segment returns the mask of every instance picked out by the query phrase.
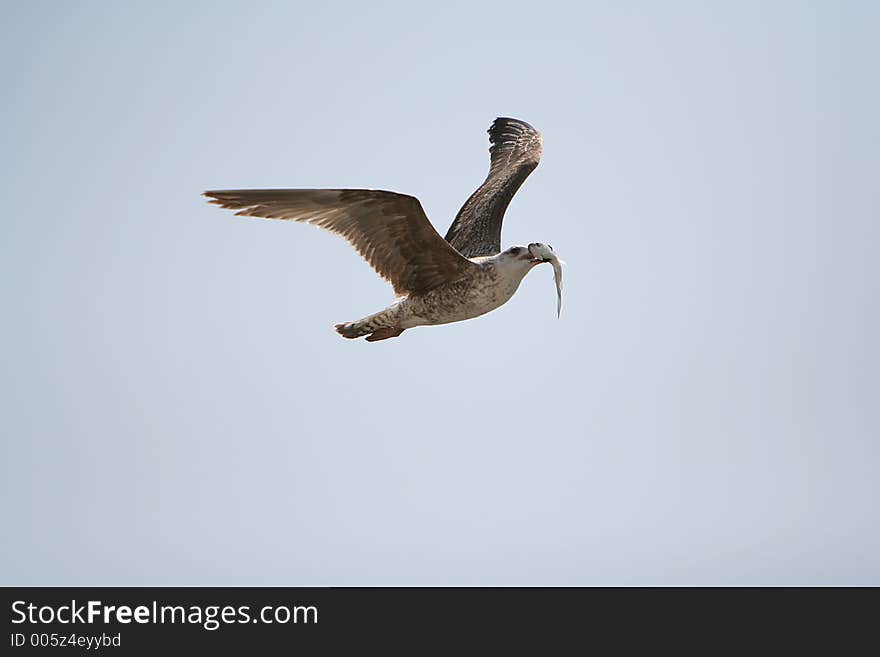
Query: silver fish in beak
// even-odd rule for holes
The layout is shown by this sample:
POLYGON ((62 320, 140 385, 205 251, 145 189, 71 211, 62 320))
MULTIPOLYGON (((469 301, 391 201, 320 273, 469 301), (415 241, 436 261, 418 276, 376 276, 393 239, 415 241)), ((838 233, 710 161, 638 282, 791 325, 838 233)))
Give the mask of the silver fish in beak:
POLYGON ((562 272, 562 266, 564 262, 560 260, 551 247, 547 245, 539 243, 531 243, 528 248, 530 254, 536 262, 549 262, 553 266, 557 295, 557 317, 561 315, 562 299, 562 285, 563 281, 562 272))

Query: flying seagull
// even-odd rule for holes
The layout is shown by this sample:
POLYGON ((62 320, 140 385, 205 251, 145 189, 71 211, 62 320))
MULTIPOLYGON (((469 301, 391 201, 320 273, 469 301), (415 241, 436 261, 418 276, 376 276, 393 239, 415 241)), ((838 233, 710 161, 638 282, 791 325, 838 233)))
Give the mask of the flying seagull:
POLYGON ((398 300, 385 309, 361 319, 335 325, 336 331, 346 338, 366 337, 367 342, 396 337, 410 327, 451 323, 477 317, 500 307, 512 297, 526 274, 543 261, 559 266, 551 247, 538 243, 501 250, 502 217, 514 194, 539 163, 542 150, 541 134, 525 121, 509 118, 497 118, 488 130, 490 144, 490 168, 486 179, 461 207, 444 240, 427 219, 418 198, 389 191, 358 189, 281 189, 205 191, 211 203, 236 211, 236 215, 297 221, 312 224, 344 237, 381 276, 391 283, 398 300))

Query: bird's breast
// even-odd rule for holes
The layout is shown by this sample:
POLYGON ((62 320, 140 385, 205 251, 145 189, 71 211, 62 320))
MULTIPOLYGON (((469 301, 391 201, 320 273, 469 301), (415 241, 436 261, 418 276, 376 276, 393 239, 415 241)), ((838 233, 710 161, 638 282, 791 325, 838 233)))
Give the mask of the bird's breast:
POLYGON ((422 295, 410 297, 404 301, 402 310, 415 322, 412 326, 423 324, 441 324, 465 320, 479 316, 498 308, 509 300, 517 290, 523 276, 507 276, 492 268, 484 268, 465 278, 441 286, 422 295))

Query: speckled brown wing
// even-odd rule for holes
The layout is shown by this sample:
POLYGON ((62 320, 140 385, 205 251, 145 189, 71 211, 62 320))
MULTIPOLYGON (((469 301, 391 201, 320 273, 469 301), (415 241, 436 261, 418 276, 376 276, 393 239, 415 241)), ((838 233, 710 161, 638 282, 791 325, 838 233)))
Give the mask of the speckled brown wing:
POLYGON ((501 249, 501 233, 504 214, 512 198, 524 181, 539 163, 542 151, 542 141, 540 133, 529 124, 517 119, 497 118, 489 129, 490 146, 490 168, 486 180, 468 199, 458 213, 445 238, 454 247, 466 257, 472 257, 498 254, 501 249))
POLYGON ((460 278, 476 266, 441 238, 428 220, 418 200, 411 196, 377 190, 307 189, 268 189, 264 190, 231 190, 209 191, 204 193, 213 203, 222 207, 237 210, 236 215, 297 221, 315 225, 344 237, 382 277, 389 281, 398 295, 419 294, 460 278))

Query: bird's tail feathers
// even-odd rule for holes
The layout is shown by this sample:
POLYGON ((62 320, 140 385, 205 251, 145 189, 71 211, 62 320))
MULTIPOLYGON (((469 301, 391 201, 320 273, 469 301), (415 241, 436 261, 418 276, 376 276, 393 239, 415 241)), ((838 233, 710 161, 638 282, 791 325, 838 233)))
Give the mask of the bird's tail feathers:
POLYGON ((345 338, 352 339, 368 336, 366 340, 371 342, 399 336, 404 329, 398 327, 396 313, 387 309, 380 312, 353 322, 335 324, 336 331, 345 338))

